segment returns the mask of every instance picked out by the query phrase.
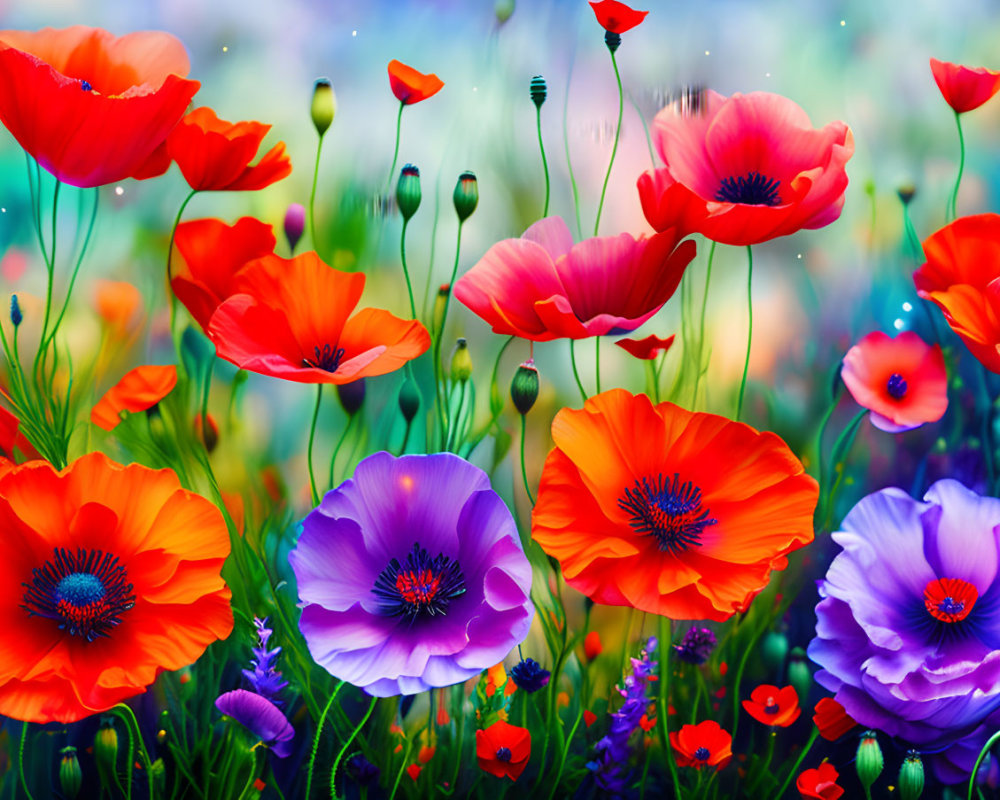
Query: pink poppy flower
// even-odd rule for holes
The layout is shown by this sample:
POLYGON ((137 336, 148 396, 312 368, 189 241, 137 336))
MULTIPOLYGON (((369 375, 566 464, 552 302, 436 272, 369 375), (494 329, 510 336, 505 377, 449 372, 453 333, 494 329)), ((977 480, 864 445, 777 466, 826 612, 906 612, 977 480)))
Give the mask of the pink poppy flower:
POLYGON ((853 135, 847 125, 838 121, 815 130, 805 112, 792 101, 777 94, 758 92, 726 98, 710 90, 698 95, 695 109, 690 102, 676 103, 661 110, 653 121, 653 138, 666 167, 642 174, 638 183, 643 210, 650 224, 658 231, 673 227, 699 232, 716 242, 733 245, 752 245, 807 228, 820 228, 839 218, 848 181, 845 166, 854 151, 853 135))
POLYGON ((529 227, 521 238, 504 240, 492 246, 478 263, 455 283, 454 296, 492 326, 494 332, 542 342, 564 337, 574 339, 633 331, 657 312, 676 290, 684 271, 697 252, 693 240, 679 242, 681 236, 675 228, 637 239, 626 232, 616 236, 591 238, 574 245, 568 227, 560 217, 547 217, 529 227))
POLYGON ((964 113, 978 108, 994 96, 1000 89, 1000 73, 982 67, 974 68, 930 58, 930 67, 935 80, 945 100, 956 113, 964 113))
POLYGON ((906 431, 940 419, 947 409, 947 377, 941 345, 928 346, 915 332, 906 331, 893 338, 877 330, 863 337, 845 356, 841 375, 848 390, 857 403, 871 411, 870 420, 877 428, 892 433, 906 431))

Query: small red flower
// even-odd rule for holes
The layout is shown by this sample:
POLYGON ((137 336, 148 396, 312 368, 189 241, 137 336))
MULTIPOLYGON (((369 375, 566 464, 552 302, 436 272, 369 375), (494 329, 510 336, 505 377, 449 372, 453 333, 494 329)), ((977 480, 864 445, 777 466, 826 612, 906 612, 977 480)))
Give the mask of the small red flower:
POLYGON ((588 661, 592 661, 598 657, 604 649, 598 631, 590 631, 584 639, 584 652, 588 661))
POLYGON ((625 4, 616 0, 600 0, 600 2, 589 2, 600 25, 606 30, 612 33, 621 34, 639 25, 650 12, 636 10, 625 4))
POLYGON ((838 800, 844 793, 844 789, 836 784, 839 774, 833 765, 828 762, 823 762, 818 768, 805 770, 797 777, 796 786, 803 798, 818 800, 838 800))
POLYGON ((652 334, 641 339, 625 338, 617 340, 615 344, 637 358, 647 360, 652 360, 669 350, 675 340, 675 334, 663 339, 652 334))
POLYGON ((727 765, 732 756, 731 746, 732 742, 731 735, 722 729, 715 721, 708 720, 695 725, 683 725, 680 730, 669 734, 670 742, 678 767, 690 766, 699 769, 705 766, 723 768, 727 765))
POLYGON ((588 728, 597 720, 597 715, 588 709, 583 710, 583 717, 586 727, 588 728))
POLYGON ((175 365, 158 366, 147 365, 133 368, 116 384, 108 390, 93 408, 91 414, 92 423, 108 431, 112 430, 122 421, 121 412, 126 411, 135 413, 147 410, 155 405, 174 389, 177 381, 177 374, 175 365))
POLYGON ((476 732, 476 746, 477 758, 480 768, 497 777, 508 777, 515 782, 526 768, 530 755, 530 732, 525 728, 520 728, 501 720, 496 722, 488 728, 476 732))
POLYGON ((436 747, 424 745, 421 748, 418 754, 418 761, 422 764, 427 764, 434 756, 436 751, 436 747))
POLYGON ((840 703, 833 698, 827 697, 822 699, 816 704, 813 720, 823 738, 829 741, 834 741, 838 739, 858 724, 851 718, 840 703))
POLYGON ((643 714, 640 719, 639 724, 643 731, 648 732, 655 727, 656 723, 656 716, 650 718, 648 714, 643 714))
POLYGON ((407 767, 407 773, 412 780, 416 782, 423 768, 423 767, 418 764, 414 763, 407 767))
POLYGON ((398 100, 407 105, 418 103, 432 96, 442 89, 444 84, 435 73, 424 74, 397 60, 393 59, 388 65, 388 74, 392 91, 398 100))
POLYGON ((982 67, 974 68, 930 58, 930 65, 933 76, 944 98, 956 113, 963 113, 977 108, 992 98, 1000 89, 1000 73, 982 67))
POLYGON ((751 694, 751 700, 743 700, 743 707, 753 718, 762 723, 774 727, 787 727, 794 723, 799 716, 801 711, 796 690, 791 685, 780 689, 771 685, 760 685, 751 694))

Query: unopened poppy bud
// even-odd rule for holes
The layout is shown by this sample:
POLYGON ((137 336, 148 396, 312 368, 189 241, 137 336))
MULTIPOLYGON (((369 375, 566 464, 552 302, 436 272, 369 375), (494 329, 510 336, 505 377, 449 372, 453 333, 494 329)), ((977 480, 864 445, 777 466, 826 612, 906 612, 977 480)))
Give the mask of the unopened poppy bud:
POLYGON ((68 746, 60 750, 59 780, 62 794, 71 800, 78 795, 82 784, 82 774, 75 747, 68 746))
POLYGON ((537 108, 540 108, 545 101, 547 96, 547 87, 545 79, 540 75, 536 75, 531 79, 530 86, 530 96, 537 108))
POLYGON ((787 637, 777 631, 771 631, 764 638, 761 645, 761 650, 764 663, 770 670, 775 671, 779 670, 783 663, 788 653, 788 644, 787 637))
POLYGON ((498 0, 495 4, 495 14, 497 22, 501 25, 508 21, 514 12, 515 8, 515 0, 498 0))
POLYGON ((912 200, 916 193, 916 188, 912 183, 908 183, 901 186, 897 189, 897 193, 904 206, 908 206, 912 200))
POLYGON ((475 174, 470 171, 465 171, 459 177, 453 195, 454 206, 460 222, 464 222, 477 208, 479 196, 478 191, 478 183, 475 174))
POLYGON ((399 391, 398 402, 400 410, 407 423, 411 422, 418 412, 420 404, 420 394, 416 382, 410 377, 406 377, 399 391))
POLYGON ((95 736, 93 751, 95 760, 101 779, 102 785, 110 791, 117 778, 115 773, 118 749, 118 734, 114 726, 113 719, 109 717, 102 718, 101 726, 95 736))
POLYGON ((447 302, 451 289, 450 284, 442 284, 439 288, 433 307, 432 318, 432 330, 439 331, 443 322, 444 315, 447 302))
POLYGON ((396 199, 397 205, 405 221, 407 221, 415 214, 418 209, 422 198, 421 191, 419 169, 412 164, 408 163, 402 168, 396 190, 396 199))
POLYGON ((17 295, 12 293, 10 307, 10 317, 12 324, 16 327, 20 325, 23 320, 23 316, 20 307, 17 295))
POLYGON ((924 770, 920 753, 914 750, 908 751, 899 771, 898 784, 901 800, 919 800, 924 787, 924 770))
POLYGON ((533 360, 529 359, 518 367, 511 384, 511 397, 516 409, 521 415, 526 415, 534 405, 539 392, 539 376, 538 371, 534 364, 533 360))
POLYGON ((621 44, 621 35, 612 31, 606 30, 605 35, 605 41, 608 48, 613 55, 621 44))
POLYGON ((591 661, 597 658, 603 650, 603 648, 599 633, 596 631, 590 631, 584 639, 584 652, 587 659, 591 661))
POLYGON ((318 133, 321 138, 333 122, 336 109, 336 101, 330 80, 326 78, 320 78, 315 82, 311 108, 311 118, 318 133))
POLYGON ((164 762, 162 758, 157 758, 150 766, 150 772, 154 785, 161 793, 165 791, 166 785, 166 771, 164 762))
POLYGON ((450 371, 450 376, 452 381, 463 382, 467 381, 471 376, 473 366, 466 339, 460 338, 456 342, 456 347, 451 360, 450 371))
POLYGON ((366 388, 365 380, 363 377, 346 384, 339 384, 336 386, 338 397, 343 408, 348 415, 352 416, 360 410, 365 400, 366 388))
POLYGON ((288 208, 284 220, 284 230, 290 249, 293 253, 304 231, 306 218, 306 211, 303 205, 296 203, 291 203, 288 208))
POLYGON ((869 730, 863 733, 856 753, 856 766, 858 777, 867 792, 882 772, 884 764, 883 754, 877 740, 875 731, 869 730))
POLYGON ((812 673, 808 663, 806 652, 800 647, 795 647, 790 651, 787 673, 788 682, 794 687, 799 698, 806 703, 813 682, 812 673))
POLYGON ((202 415, 199 413, 194 416, 194 429, 196 438, 200 441, 209 453, 213 452, 218 443, 219 435, 219 429, 217 424, 211 414, 207 413, 203 424, 202 415))

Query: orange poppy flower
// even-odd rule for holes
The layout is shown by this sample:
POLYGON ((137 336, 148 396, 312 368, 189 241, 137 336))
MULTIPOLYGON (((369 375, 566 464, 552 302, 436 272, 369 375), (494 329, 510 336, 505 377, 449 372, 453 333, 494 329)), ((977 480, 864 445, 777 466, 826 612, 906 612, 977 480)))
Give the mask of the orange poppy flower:
POLYGON ((616 389, 588 398, 582 410, 561 409, 552 423, 554 446, 545 463, 532 519, 532 535, 545 552, 559 560, 567 583, 599 603, 628 606, 677 619, 725 620, 748 607, 754 596, 766 586, 772 570, 785 568, 787 554, 813 540, 812 520, 818 496, 818 486, 780 437, 713 414, 690 412, 668 402, 654 406, 647 396, 616 389))
POLYGON ((190 65, 183 43, 168 33, 145 31, 117 37, 100 28, 75 26, 63 29, 46 28, 36 32, 0 30, 0 119, 22 147, 59 180, 80 187, 94 187, 118 181, 141 172, 148 157, 163 143, 201 84, 185 79, 190 65))
POLYGON ((957 219, 928 237, 923 244, 926 261, 914 274, 914 282, 920 297, 933 301, 940 307, 950 327, 963 341, 975 357, 989 370, 1000 373, 1000 298, 997 294, 995 281, 1000 275, 1000 214, 980 214, 957 219))
POLYGON ((178 257, 171 259, 173 275, 171 286, 176 296, 202 328, 207 331, 209 320, 218 306, 233 293, 233 279, 236 273, 252 260, 272 253, 277 242, 271 227, 251 217, 243 217, 231 226, 218 219, 211 218, 188 221, 177 225, 174 242, 178 257))
POLYGON ((616 0, 600 0, 600 2, 589 2, 600 25, 608 32, 619 34, 623 33, 639 25, 650 12, 636 10, 623 3, 616 0))
POLYGON ((95 298, 96 310, 103 321, 116 335, 120 335, 130 327, 136 315, 137 310, 142 307, 142 298, 138 289, 132 283, 106 280, 98 280, 95 298))
POLYGON ((664 339, 651 334, 641 339, 625 338, 617 340, 615 344, 637 358, 647 360, 655 359, 671 348, 675 338, 675 334, 664 339))
POLYGON ((122 411, 135 413, 147 410, 155 405, 174 389, 177 381, 177 374, 175 365, 160 366, 146 365, 131 369, 121 380, 108 390, 93 408, 91 414, 92 423, 108 431, 113 430, 122 420, 122 411))
POLYGON ((835 741, 856 726, 857 722, 847 714, 843 706, 833 698, 824 697, 815 705, 813 720, 823 738, 829 741, 835 741))
POLYGON ((523 773, 530 757, 531 745, 529 729, 514 726, 500 719, 484 730, 476 730, 476 751, 478 763, 481 769, 499 778, 507 777, 514 781, 523 773))
POLYGON ((25 437, 20 429, 20 422, 18 417, 0 405, 0 458, 11 461, 39 459, 43 458, 34 447, 25 437), (18 459, 18 453, 22 458, 18 459))
POLYGON ((791 686, 780 688, 770 685, 760 685, 752 691, 750 700, 744 700, 742 704, 745 711, 756 720, 764 724, 774 727, 787 727, 794 723, 800 715, 801 711, 796 690, 791 686))
POLYGON ((0 524, 6 534, 0 538, 1 603, 5 609, 0 641, 5 657, 0 664, 0 714, 31 722, 71 722, 99 712, 143 691, 161 671, 178 669, 194 662, 211 642, 227 637, 233 628, 230 593, 219 573, 231 547, 222 514, 209 501, 182 488, 173 471, 119 465, 100 453, 90 453, 58 472, 46 462, 27 463, 0 477, 0 524))
POLYGON ((931 58, 930 67, 934 78, 945 100, 956 113, 964 113, 978 108, 1000 91, 1000 73, 982 67, 972 68, 931 58))
POLYGON ((344 384, 361 378, 392 372, 428 349, 431 337, 419 321, 401 319, 382 309, 364 308, 351 316, 361 296, 365 282, 364 274, 343 272, 327 266, 313 251, 289 259, 269 255, 250 263, 234 279, 234 294, 221 304, 212 317, 207 332, 217 348, 217 355, 247 370, 298 382, 344 384))
POLYGON ((397 60, 393 59, 388 65, 388 72, 391 89, 396 98, 406 105, 415 104, 431 97, 443 88, 444 84, 436 74, 424 74, 397 60))
POLYGON ((695 725, 691 724, 683 725, 679 731, 670 732, 669 737, 677 765, 681 767, 691 766, 697 769, 707 766, 722 769, 727 765, 732 756, 731 746, 732 742, 731 735, 720 727, 718 723, 708 720, 695 725))
POLYGON ((190 187, 197 191, 237 191, 262 189, 288 176, 292 170, 291 162, 285 151, 285 142, 278 142, 253 166, 249 166, 271 126, 254 121, 232 123, 219 119, 211 108, 200 107, 187 114, 172 131, 166 141, 166 154, 177 163, 190 187))

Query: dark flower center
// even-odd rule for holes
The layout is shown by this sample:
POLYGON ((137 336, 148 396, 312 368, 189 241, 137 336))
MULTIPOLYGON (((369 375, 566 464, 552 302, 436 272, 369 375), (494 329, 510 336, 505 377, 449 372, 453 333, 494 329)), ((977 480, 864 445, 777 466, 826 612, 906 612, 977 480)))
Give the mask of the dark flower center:
POLYGON ((893 373, 889 378, 887 382, 887 390, 889 394, 893 399, 900 400, 906 394, 908 387, 907 381, 898 373, 893 373))
POLYGON ((701 746, 695 751, 694 756, 697 760, 707 761, 710 756, 710 752, 708 748, 701 746))
POLYGON ((92 91, 93 89, 92 85, 86 80, 81 80, 80 88, 84 91, 92 91))
POLYGON ((668 481, 661 473, 654 481, 644 477, 641 483, 637 480, 632 488, 625 488, 623 497, 618 498, 618 505, 631 516, 630 526, 640 534, 654 536, 661 551, 679 554, 689 546, 700 546, 700 536, 705 528, 717 524, 717 520, 709 517, 709 510, 701 507, 701 490, 689 482, 681 483, 677 473, 668 481))
POLYGON ((318 346, 314 347, 315 356, 314 360, 303 358, 303 366, 321 369, 331 373, 336 372, 343 357, 345 352, 344 348, 333 347, 329 344, 325 344, 322 349, 318 346))
POLYGON ((372 591, 379 600, 380 612, 387 616, 401 616, 413 621, 419 617, 444 615, 451 600, 463 594, 466 590, 459 564, 443 554, 432 559, 426 550, 416 543, 402 564, 396 559, 392 559, 387 567, 377 577, 372 591))
POLYGON ((512 754, 510 749, 506 747, 499 747, 496 752, 496 760, 503 762, 508 762, 512 759, 512 754))
POLYGON ((34 569, 31 583, 24 583, 23 606, 30 615, 43 617, 56 621, 60 629, 92 641, 99 637, 108 635, 109 631, 120 623, 123 613, 133 607, 136 599, 124 568, 112 554, 96 550, 78 549, 75 555, 65 548, 56 548, 52 559, 42 567, 34 569))
POLYGON ((781 202, 778 192, 780 184, 778 180, 769 178, 755 171, 751 171, 745 176, 735 176, 723 178, 715 197, 716 201, 753 205, 778 206, 781 202))
POLYGON ((934 618, 947 623, 954 623, 965 619, 971 612, 978 598, 978 590, 970 583, 961 579, 947 578, 931 580, 924 589, 924 600, 926 609, 934 618))
POLYGON ((766 701, 764 710, 766 714, 772 715, 777 713, 781 709, 773 696, 769 696, 766 701))

